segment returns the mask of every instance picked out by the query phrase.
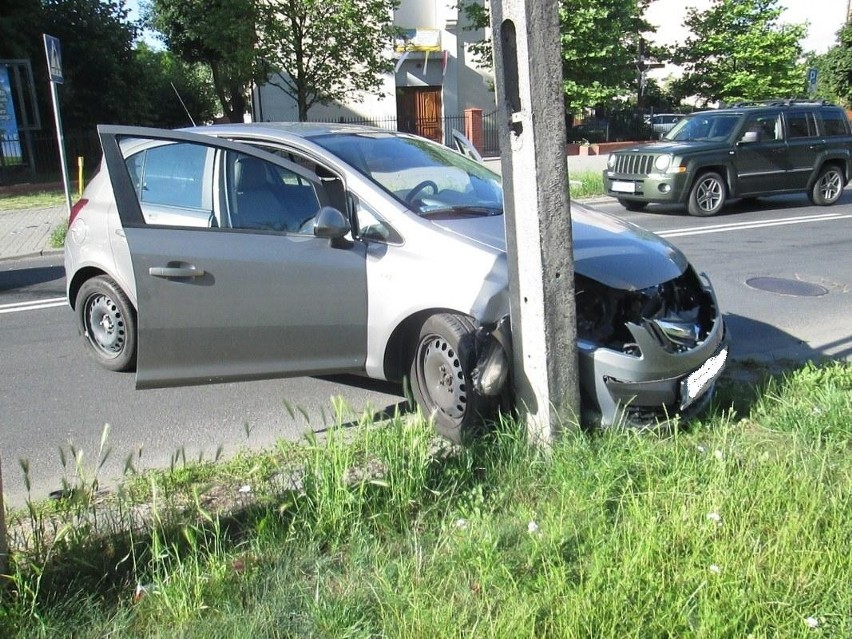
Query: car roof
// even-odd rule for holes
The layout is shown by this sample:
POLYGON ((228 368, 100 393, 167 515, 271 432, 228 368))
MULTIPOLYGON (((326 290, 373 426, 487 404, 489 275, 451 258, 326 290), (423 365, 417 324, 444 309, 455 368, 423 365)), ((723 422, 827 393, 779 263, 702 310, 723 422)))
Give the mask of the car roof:
POLYGON ((369 134, 402 135, 397 131, 364 125, 335 123, 309 122, 256 122, 252 123, 237 123, 200 126, 182 129, 187 132, 226 137, 249 136, 253 137, 278 139, 294 137, 307 139, 330 134, 369 134))
POLYGON ((708 109, 688 114, 691 116, 710 113, 731 114, 735 114, 739 115, 765 109, 788 109, 795 108, 834 109, 842 110, 840 106, 824 101, 796 100, 769 100, 757 102, 746 102, 736 103, 725 108, 715 109, 708 109))

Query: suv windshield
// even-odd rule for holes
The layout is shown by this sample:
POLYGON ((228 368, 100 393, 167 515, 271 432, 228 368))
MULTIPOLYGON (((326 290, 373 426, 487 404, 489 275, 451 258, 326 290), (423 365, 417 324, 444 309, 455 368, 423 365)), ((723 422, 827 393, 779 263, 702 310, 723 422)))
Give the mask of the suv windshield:
POLYGON ((355 134, 348 133, 314 137, 313 141, 333 153, 402 202, 410 209, 423 217, 456 216, 482 216, 502 214, 502 190, 500 177, 483 166, 449 149, 420 138, 383 133, 355 134))
POLYGON ((731 113, 722 114, 716 113, 704 112, 685 117, 681 120, 665 135, 664 139, 674 141, 683 141, 702 140, 723 141, 730 136, 741 118, 741 114, 731 113))

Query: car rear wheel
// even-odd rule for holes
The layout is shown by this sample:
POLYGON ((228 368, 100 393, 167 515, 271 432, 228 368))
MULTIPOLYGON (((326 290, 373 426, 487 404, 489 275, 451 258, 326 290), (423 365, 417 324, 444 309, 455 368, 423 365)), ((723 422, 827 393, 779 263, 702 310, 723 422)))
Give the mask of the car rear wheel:
POLYGON ((135 366, 137 349, 136 313, 128 298, 115 281, 106 276, 97 276, 86 281, 78 292, 75 306, 79 328, 84 337, 88 352, 98 363, 109 370, 118 371, 132 370, 135 366))
POLYGON ((629 211, 641 211, 646 208, 648 203, 646 202, 629 200, 625 199, 618 199, 619 204, 629 211))
POLYGON ((491 407, 488 400, 476 393, 470 375, 476 364, 475 345, 475 326, 470 318, 457 314, 443 313, 430 316, 421 327, 410 372, 410 377, 414 398, 427 417, 433 419, 436 430, 439 434, 456 443, 461 443, 471 436, 491 407))
POLYGON ((724 180, 717 172, 707 172, 697 178, 691 190, 688 205, 688 211, 690 215, 702 217, 713 216, 721 210, 725 203, 727 195, 727 190, 724 180))
POLYGON ((817 205, 824 206, 834 204, 841 196, 844 185, 844 177, 840 168, 836 165, 831 164, 826 166, 822 169, 809 194, 812 202, 817 205))

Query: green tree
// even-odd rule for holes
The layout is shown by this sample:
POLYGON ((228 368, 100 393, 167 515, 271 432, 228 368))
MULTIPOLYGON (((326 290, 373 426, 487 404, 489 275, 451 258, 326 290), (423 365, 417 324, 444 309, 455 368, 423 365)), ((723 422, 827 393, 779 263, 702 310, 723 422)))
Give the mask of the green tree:
POLYGON ((571 110, 603 103, 616 97, 636 93, 637 73, 635 64, 640 34, 654 30, 643 18, 644 11, 652 0, 561 0, 559 9, 563 67, 563 83, 567 108, 571 110))
POLYGON ((292 98, 297 104, 299 121, 305 121, 312 105, 358 98, 361 92, 380 93, 382 74, 392 71, 394 62, 385 54, 396 33, 392 23, 393 10, 399 5, 398 0, 340 0, 333 4, 325 0, 268 0, 264 5, 262 24, 262 47, 270 72, 269 81, 292 98))
POLYGON ((261 63, 256 50, 259 9, 257 0, 151 0, 146 9, 146 22, 161 33, 168 49, 188 63, 202 63, 210 69, 214 91, 224 114, 232 122, 242 122, 248 105, 248 93, 252 83, 261 77, 261 63))
POLYGON ((698 96, 706 102, 721 101, 753 100, 800 96, 805 88, 805 71, 799 60, 803 54, 800 43, 806 32, 805 24, 783 24, 778 21, 783 10, 778 0, 713 0, 712 5, 704 12, 693 8, 687 9, 684 25, 691 33, 682 44, 675 47, 672 56, 673 61, 683 67, 684 75, 675 84, 674 90, 682 97, 698 96))
MULTIPOLYGON (((129 100, 137 87, 133 71, 133 47, 139 27, 129 20, 124 0, 42 0, 40 30, 61 40, 64 83, 60 90, 63 120, 66 130, 72 132, 92 128, 99 123, 122 123, 130 105, 129 100)), ((42 41, 40 37, 32 43, 30 53, 37 78, 45 79, 47 74, 42 41)), ((49 100, 42 98, 43 122, 50 122, 49 100)), ((43 87, 46 82, 36 79, 36 87, 43 87)))
POLYGON ((852 107, 852 25, 846 24, 838 33, 838 43, 822 56, 814 60, 812 65, 819 70, 817 91, 821 96, 840 100, 847 108, 852 107))
MULTIPOLYGON (((559 0, 559 12, 563 69, 563 85, 567 110, 573 111, 605 102, 617 96, 635 93, 637 80, 635 63, 640 35, 654 29, 643 17, 645 10, 653 0, 559 0)), ((487 29, 489 24, 488 6, 480 0, 461 0, 461 9, 469 24, 468 29, 487 29)), ((487 39, 470 47, 479 64, 491 66, 491 42, 487 39)))
POLYGON ((34 47, 33 43, 39 41, 40 37, 39 27, 42 21, 40 0, 4 0, 0 7, 0 58, 13 59, 23 59, 31 56, 34 47))
POLYGON ((167 50, 155 50, 140 41, 134 52, 134 63, 139 85, 144 88, 133 102, 135 112, 128 115, 127 123, 164 128, 170 128, 213 121, 217 109, 217 101, 213 91, 209 70, 202 65, 186 63, 167 50))

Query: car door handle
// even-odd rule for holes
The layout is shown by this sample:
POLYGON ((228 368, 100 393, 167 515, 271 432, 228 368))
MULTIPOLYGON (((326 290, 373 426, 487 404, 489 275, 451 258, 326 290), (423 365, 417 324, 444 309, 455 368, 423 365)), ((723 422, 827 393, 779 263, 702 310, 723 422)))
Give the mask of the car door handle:
POLYGON ((173 278, 180 278, 201 277, 206 273, 201 269, 199 269, 193 265, 187 265, 185 266, 149 267, 149 274, 154 277, 173 278))

